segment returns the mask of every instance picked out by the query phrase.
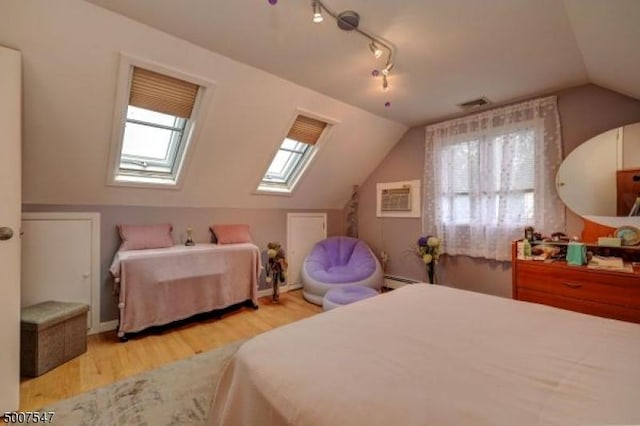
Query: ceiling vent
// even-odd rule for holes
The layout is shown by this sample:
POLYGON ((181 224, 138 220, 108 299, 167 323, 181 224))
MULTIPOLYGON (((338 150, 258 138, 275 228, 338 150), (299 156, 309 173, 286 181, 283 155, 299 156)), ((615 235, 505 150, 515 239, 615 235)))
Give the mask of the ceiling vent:
POLYGON ((483 97, 472 100, 459 104, 458 105, 461 109, 466 110, 479 108, 490 104, 491 103, 486 97, 483 97))

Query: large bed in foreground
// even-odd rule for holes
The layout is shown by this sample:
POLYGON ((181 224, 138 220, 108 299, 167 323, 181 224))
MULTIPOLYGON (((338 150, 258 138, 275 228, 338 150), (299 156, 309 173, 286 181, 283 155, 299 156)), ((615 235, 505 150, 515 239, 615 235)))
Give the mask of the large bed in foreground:
POLYGON ((212 404, 211 425, 325 425, 561 425, 584 424, 640 424, 640 325, 585 315, 549 307, 442 287, 418 284, 409 286, 341 308, 259 335, 242 346, 223 373, 212 404))

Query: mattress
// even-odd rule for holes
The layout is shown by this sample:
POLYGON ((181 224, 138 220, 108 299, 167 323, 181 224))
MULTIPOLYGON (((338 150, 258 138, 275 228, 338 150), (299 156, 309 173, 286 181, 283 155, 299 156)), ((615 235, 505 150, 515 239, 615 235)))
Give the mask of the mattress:
POLYGON ((561 425, 584 424, 640 424, 640 325, 586 315, 545 306, 432 285, 415 284, 337 309, 259 335, 242 346, 223 372, 212 403, 210 425, 324 425, 561 425))

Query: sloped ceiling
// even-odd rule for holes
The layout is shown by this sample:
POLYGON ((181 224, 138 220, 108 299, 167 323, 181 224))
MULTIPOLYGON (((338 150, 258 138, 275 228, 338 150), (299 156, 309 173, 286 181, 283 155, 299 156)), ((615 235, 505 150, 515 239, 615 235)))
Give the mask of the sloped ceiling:
POLYGON ((311 0, 279 1, 273 6, 266 0, 186 0, 87 0, 94 3, 192 42, 208 49, 236 59, 364 109, 409 125, 425 123, 460 112, 456 104, 482 96, 499 103, 524 96, 591 82, 638 97, 640 90, 639 54, 636 45, 640 28, 640 0, 415 0, 324 0, 325 5, 335 11, 356 10, 361 16, 360 27, 374 33, 393 44, 397 48, 396 63, 390 81, 392 89, 384 94, 380 89, 380 81, 370 76, 372 69, 380 67, 366 48, 366 39, 340 30, 330 18, 319 24, 311 23, 311 0), (390 109, 383 106, 386 101, 392 102, 390 109))
POLYGON ((352 9, 361 14, 361 27, 394 44, 397 54, 387 93, 370 71, 383 65, 372 57, 362 37, 337 29, 331 18, 319 25, 312 24, 310 0, 278 0, 274 6, 266 0, 60 0, 3 0, 0 4, 0 43, 23 51, 25 89, 24 202, 43 203, 174 205, 238 207, 323 208, 342 207, 352 185, 363 182, 408 127, 462 113, 456 104, 484 95, 495 103, 591 82, 640 99, 640 54, 636 46, 640 36, 640 0, 325 0, 333 11, 352 9), (214 103, 180 191, 123 189, 105 186, 115 91, 118 54, 122 51, 216 81, 214 103), (296 108, 303 108, 341 122, 293 197, 254 196, 256 183, 278 145, 296 108))
POLYGON ((593 0, 564 0, 572 27, 579 47, 582 53, 588 78, 591 82, 618 92, 640 99, 640 0, 617 0, 613 1, 593 0))
POLYGON ((22 50, 23 57, 23 202, 43 204, 100 204, 255 208, 343 208, 353 185, 363 182, 406 130, 405 126, 200 47, 124 17, 80 0, 3 0, 0 4, 0 44, 22 50), (193 151, 181 190, 125 188, 106 185, 119 59, 122 52, 215 82, 213 100, 201 122, 202 132, 192 147, 193 151), (299 184, 294 195, 289 197, 253 194, 259 181, 284 137, 297 109, 303 109, 338 122, 299 184))

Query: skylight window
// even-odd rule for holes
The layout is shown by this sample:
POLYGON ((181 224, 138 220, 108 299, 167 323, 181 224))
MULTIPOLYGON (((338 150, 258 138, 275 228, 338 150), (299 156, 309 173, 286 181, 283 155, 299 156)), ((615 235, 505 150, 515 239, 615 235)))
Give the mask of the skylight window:
POLYGON ((124 56, 120 78, 126 78, 126 83, 121 81, 122 87, 127 87, 126 94, 120 93, 119 107, 116 111, 116 128, 114 132, 114 143, 113 166, 109 181, 114 184, 157 185, 168 187, 177 186, 187 150, 194 133, 195 119, 206 87, 199 83, 153 71, 129 62, 124 56))
POLYGON ((177 160, 186 125, 188 120, 184 118, 156 112, 129 105, 127 109, 127 115, 122 145, 122 149, 119 168, 121 173, 131 173, 135 175, 141 172, 159 175, 172 175, 177 165, 177 160))
POLYGON ((270 165, 268 170, 264 177, 263 181, 271 183, 284 184, 290 183, 291 179, 295 174, 296 170, 301 164, 305 154, 312 149, 310 145, 286 138, 279 149, 270 165))
POLYGON ((258 187, 258 191, 271 192, 290 193, 293 189, 309 164, 317 149, 316 144, 320 139, 327 126, 326 122, 302 115, 298 115, 284 140, 276 153, 258 187))

